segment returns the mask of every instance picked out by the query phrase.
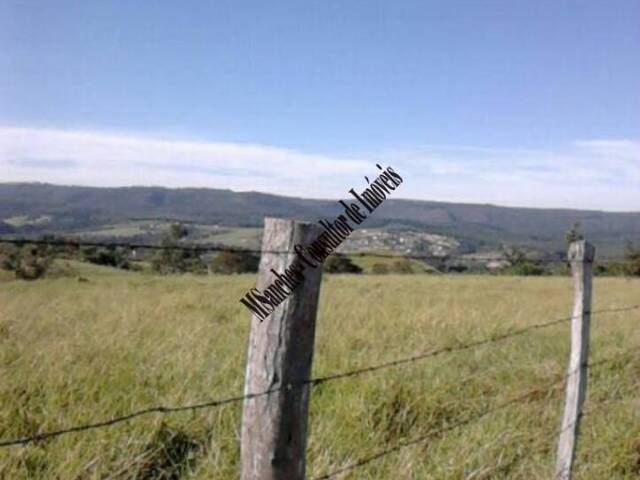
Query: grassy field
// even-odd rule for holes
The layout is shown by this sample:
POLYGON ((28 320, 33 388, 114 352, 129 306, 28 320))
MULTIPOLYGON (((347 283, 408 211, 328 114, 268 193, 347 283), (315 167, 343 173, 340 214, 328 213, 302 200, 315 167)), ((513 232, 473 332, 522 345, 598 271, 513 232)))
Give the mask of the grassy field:
MULTIPOLYGON (((194 238, 194 243, 216 243, 238 248, 260 249, 262 234, 262 228, 232 227, 204 224, 188 223, 187 227, 194 238)), ((167 233, 171 225, 175 223, 171 221, 157 219, 159 220, 132 220, 127 222, 105 225, 98 228, 77 229, 73 234, 91 237, 115 237, 124 242, 133 237, 141 235, 149 235, 159 238, 167 233)))
MULTIPOLYGON (((398 262, 398 260, 390 257, 383 257, 364 255, 362 256, 358 255, 349 256, 353 263, 357 265, 361 268, 363 273, 367 274, 372 273, 376 264, 380 265, 384 265, 388 268, 390 272, 393 272, 394 263, 398 262)), ((407 259, 408 263, 411 269, 411 273, 439 273, 436 269, 418 260, 412 259, 407 259)), ((389 252, 381 252, 384 253, 389 254, 389 252)))
MULTIPOLYGON (((181 405, 241 394, 249 317, 238 300, 254 282, 253 275, 161 277, 90 267, 82 271, 82 283, 72 274, 34 282, 15 281, 0 276, 0 439, 7 439, 109 418, 154 405, 181 405)), ((345 479, 551 479, 556 436, 563 399, 562 387, 544 389, 565 373, 568 349, 568 325, 562 324, 497 343, 323 385, 312 390, 307 474, 311 479, 396 444, 453 423, 536 388, 541 389, 525 399, 460 428, 395 452, 339 477, 345 479)), ((570 278, 545 278, 427 275, 333 276, 323 278, 314 367, 315 376, 371 365, 433 349, 485 338, 513 329, 570 315, 572 290, 570 278)), ((24 447, 0 448, 0 479, 232 479, 238 476, 240 404, 214 409, 142 417, 117 426, 68 435, 24 447)), ((577 459, 577 479, 628 479, 640 477, 640 359, 626 350, 640 345, 640 310, 594 316, 592 360, 623 355, 592 370, 586 408, 607 405, 585 416, 577 459)), ((595 280, 594 310, 640 303, 640 281, 615 278, 595 280)))

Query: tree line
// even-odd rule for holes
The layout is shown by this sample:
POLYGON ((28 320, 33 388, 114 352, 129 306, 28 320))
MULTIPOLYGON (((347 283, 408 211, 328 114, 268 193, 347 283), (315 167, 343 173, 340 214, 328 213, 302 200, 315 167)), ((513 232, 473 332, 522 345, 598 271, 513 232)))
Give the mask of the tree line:
MULTIPOLYGON (((21 246, 0 242, 0 268, 14 273, 17 279, 32 280, 43 277, 51 266, 55 258, 71 259, 126 270, 143 270, 142 264, 147 264, 150 271, 160 275, 192 273, 197 274, 230 274, 258 272, 259 256, 246 252, 222 251, 212 255, 204 255, 197 249, 188 248, 186 240, 190 233, 184 224, 176 223, 171 225, 161 240, 162 249, 156 251, 136 252, 128 248, 112 246, 62 246, 26 244, 21 246)), ((506 246, 501 253, 506 266, 497 273, 517 275, 542 275, 567 274, 568 268, 564 265, 551 265, 543 261, 529 258, 523 250, 506 246)), ((596 264, 595 275, 640 276, 640 247, 629 243, 626 247, 624 260, 596 264)), ((414 274, 414 262, 404 258, 394 260, 373 263, 370 268, 372 274, 414 274)), ((332 255, 324 262, 324 271, 328 273, 340 273, 359 274, 364 270, 345 255, 332 255)), ((461 262, 443 258, 438 265, 431 265, 436 270, 443 273, 488 273, 485 267, 471 267, 461 262)), ((580 239, 579 225, 574 225, 566 234, 567 243, 580 239)), ((44 236, 43 240, 57 240, 52 236, 44 236)))

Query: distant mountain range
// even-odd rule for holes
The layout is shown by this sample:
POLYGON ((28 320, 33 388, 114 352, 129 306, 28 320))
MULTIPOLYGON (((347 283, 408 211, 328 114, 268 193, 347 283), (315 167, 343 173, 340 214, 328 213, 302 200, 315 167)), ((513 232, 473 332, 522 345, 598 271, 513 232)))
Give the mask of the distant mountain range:
MULTIPOLYGON (((311 221, 334 217, 343 210, 336 200, 315 200, 280 196, 255 192, 237 192, 222 189, 141 187, 107 188, 64 186, 35 183, 0 183, 0 234, 35 235, 46 233, 61 233, 129 222, 137 219, 164 218, 214 225, 242 227, 261 227, 265 216, 287 217, 311 221)), ((564 251, 564 234, 576 222, 580 222, 582 232, 602 253, 619 254, 628 240, 640 243, 640 212, 625 213, 560 209, 513 208, 489 205, 389 199, 368 218, 361 228, 380 228, 388 230, 413 230, 455 237, 469 251, 489 250, 504 244, 516 245, 548 252, 564 251)))

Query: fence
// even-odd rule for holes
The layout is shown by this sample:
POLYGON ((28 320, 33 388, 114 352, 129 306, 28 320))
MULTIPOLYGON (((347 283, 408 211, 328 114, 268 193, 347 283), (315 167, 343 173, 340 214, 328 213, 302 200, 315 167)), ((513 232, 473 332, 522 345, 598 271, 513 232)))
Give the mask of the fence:
MULTIPOLYGON (((290 289, 290 295, 264 320, 256 315, 252 318, 248 348, 244 395, 190 405, 150 407, 116 418, 20 438, 0 440, 0 448, 39 442, 64 435, 117 425, 145 415, 160 414, 219 407, 234 403, 244 403, 241 430, 241 479, 246 480, 301 480, 305 478, 305 459, 309 402, 312 388, 324 383, 346 379, 404 365, 455 352, 472 349, 526 334, 532 331, 566 323, 571 325, 571 350, 567 373, 544 387, 531 390, 492 407, 416 438, 406 440, 331 472, 318 476, 316 480, 333 478, 341 474, 361 467, 409 446, 419 444, 470 424, 511 405, 528 400, 539 393, 566 386, 563 420, 556 434, 558 438, 555 474, 557 480, 571 480, 582 417, 603 406, 599 405, 588 411, 584 410, 588 370, 617 360, 620 356, 589 363, 589 340, 592 315, 637 310, 640 304, 591 311, 592 279, 595 248, 584 240, 571 243, 568 254, 575 290, 572 316, 534 324, 485 339, 433 350, 388 362, 319 377, 311 377, 317 308, 322 274, 321 268, 305 271, 304 279, 298 287, 290 289)), ((294 245, 307 244, 319 233, 316 227, 305 223, 279 219, 266 219, 258 278, 256 288, 262 290, 273 281, 273 272, 283 272, 295 258, 294 245)), ((54 241, 12 240, 17 244, 38 243, 66 245, 70 242, 54 241)), ((195 246, 190 248, 209 251, 226 250, 215 246, 195 246)), ((155 248, 151 245, 115 244, 132 248, 155 248)), ((87 242, 71 242, 72 245, 104 246, 104 244, 87 242)))

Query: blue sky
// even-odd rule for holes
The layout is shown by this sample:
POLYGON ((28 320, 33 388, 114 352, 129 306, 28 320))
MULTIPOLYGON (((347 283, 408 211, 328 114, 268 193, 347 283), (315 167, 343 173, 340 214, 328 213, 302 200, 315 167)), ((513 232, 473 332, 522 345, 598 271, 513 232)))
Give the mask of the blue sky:
POLYGON ((640 210, 640 1, 350 1, 72 1, 3 1, 0 8, 0 181, 40 181, 94 185, 154 184, 258 190, 281 194, 337 198, 375 173, 375 162, 385 162, 406 173, 403 197, 513 205, 640 210))

